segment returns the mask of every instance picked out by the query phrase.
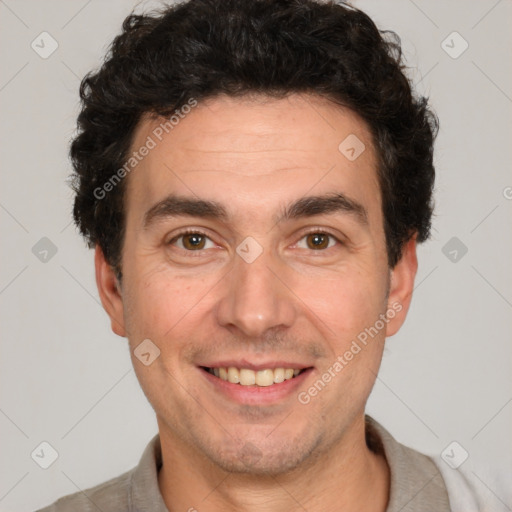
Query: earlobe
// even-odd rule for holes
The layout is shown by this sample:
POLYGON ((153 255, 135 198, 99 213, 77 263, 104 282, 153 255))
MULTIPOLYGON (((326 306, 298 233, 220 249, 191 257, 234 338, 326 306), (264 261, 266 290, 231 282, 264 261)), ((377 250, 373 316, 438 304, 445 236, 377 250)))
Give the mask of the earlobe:
POLYGON ((124 307, 119 283, 113 268, 105 259, 102 249, 97 245, 95 249, 95 268, 96 282, 101 301, 104 308, 110 318, 112 331, 119 336, 126 337, 126 332, 124 322, 124 307))
POLYGON ((386 336, 391 336, 396 334, 405 321, 412 297, 415 277, 417 271, 416 234, 403 246, 402 256, 391 272, 390 292, 388 298, 388 316, 389 320, 386 331, 386 336))

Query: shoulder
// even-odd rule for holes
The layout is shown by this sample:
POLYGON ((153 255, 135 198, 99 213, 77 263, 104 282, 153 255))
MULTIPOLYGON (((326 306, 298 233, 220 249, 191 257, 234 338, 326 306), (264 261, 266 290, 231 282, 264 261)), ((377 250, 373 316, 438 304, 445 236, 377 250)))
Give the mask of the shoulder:
POLYGON ((96 512, 100 510, 103 512, 124 512, 129 509, 131 479, 134 471, 133 469, 98 485, 82 491, 62 497, 52 504, 47 507, 38 510, 37 512, 96 512))
POLYGON ((512 509, 512 473, 511 469, 507 475, 492 468, 481 465, 476 466, 469 460, 459 467, 455 469, 451 467, 439 456, 430 457, 437 467, 443 478, 449 497, 452 512, 506 512, 512 509))
MULTIPOLYGON (((510 512, 512 508, 512 470, 501 471, 494 468, 485 467, 470 457, 454 465, 451 460, 443 459, 441 455, 424 454, 400 443, 381 425, 367 415, 367 444, 374 451, 384 451, 391 473, 390 501, 387 511, 392 512, 411 510, 415 512, 433 510, 455 512, 510 512)), ((450 459, 457 455, 451 451, 450 459)))
POLYGON ((159 434, 156 434, 148 443, 140 459, 139 464, 130 470, 118 476, 98 485, 82 491, 62 497, 50 506, 39 510, 37 512, 118 512, 136 511, 167 512, 164 502, 159 490, 158 479, 158 471, 162 462, 159 434))

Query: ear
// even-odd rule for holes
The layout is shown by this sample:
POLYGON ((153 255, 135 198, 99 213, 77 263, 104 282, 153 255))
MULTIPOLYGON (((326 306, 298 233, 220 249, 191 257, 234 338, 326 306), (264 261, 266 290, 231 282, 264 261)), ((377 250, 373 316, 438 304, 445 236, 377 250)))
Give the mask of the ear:
POLYGON ((386 331, 386 336, 392 336, 400 329, 404 322, 411 302, 414 285, 415 276, 417 271, 416 234, 403 246, 402 257, 391 271, 390 290, 388 300, 388 316, 389 320, 386 331))
POLYGON ((124 322, 124 307, 121 292, 121 288, 112 266, 106 261, 103 252, 100 247, 96 244, 95 253, 95 266, 96 282, 101 301, 104 308, 110 318, 112 331, 119 336, 126 337, 126 332, 124 322))

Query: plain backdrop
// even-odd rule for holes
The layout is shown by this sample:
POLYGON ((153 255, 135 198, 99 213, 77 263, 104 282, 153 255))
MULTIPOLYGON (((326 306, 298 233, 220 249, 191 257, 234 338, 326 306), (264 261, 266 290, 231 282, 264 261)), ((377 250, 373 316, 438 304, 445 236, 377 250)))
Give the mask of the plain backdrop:
MULTIPOLYGON (((113 335, 95 289, 92 251, 88 250, 71 223, 72 194, 66 180, 71 168, 66 154, 78 111, 78 86, 85 73, 97 67, 126 15, 138 4, 127 0, 1 0, 0 5, 0 45, 1 51, 0 105, 1 177, 0 210, 2 261, 0 276, 1 333, 0 406, 0 511, 31 511, 69 494, 112 478, 136 465, 149 439, 157 432, 154 413, 142 393, 131 366, 126 340, 113 335), (42 469, 30 455, 46 441, 58 452, 58 459, 47 469, 42 469), (49 52, 52 42, 43 32, 47 32, 59 47, 45 60, 30 46, 35 40, 49 52)), ((512 206, 511 143, 512 82, 510 61, 512 4, 509 0, 454 1, 364 0, 353 3, 370 14, 381 27, 399 33, 412 77, 420 93, 428 95, 442 125, 436 146, 436 213, 432 240, 419 247, 419 269, 415 293, 408 319, 400 334, 388 339, 382 367, 367 410, 401 442, 429 454, 439 454, 454 440, 465 449, 475 467, 489 466, 510 474, 512 439, 512 403, 511 312, 512 305, 511 210, 512 206)), ((144 2, 137 9, 161 5, 157 2, 144 2)), ((491 482, 481 481, 493 491, 491 482)))

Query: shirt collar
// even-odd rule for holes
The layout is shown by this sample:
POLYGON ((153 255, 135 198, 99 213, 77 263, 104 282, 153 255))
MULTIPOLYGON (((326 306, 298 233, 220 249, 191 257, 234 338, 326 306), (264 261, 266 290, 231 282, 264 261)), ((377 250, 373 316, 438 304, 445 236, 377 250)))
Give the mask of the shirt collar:
POLYGON ((388 506, 385 512, 430 512, 434 509, 438 512, 450 512, 449 499, 445 484, 440 472, 431 458, 396 441, 386 429, 371 417, 367 415, 365 419, 367 445, 374 452, 383 454, 387 461, 390 472, 390 490, 388 506))
POLYGON ((130 489, 130 510, 136 512, 169 512, 163 500, 158 483, 158 472, 162 465, 162 457, 160 439, 159 434, 156 434, 147 445, 142 455, 139 463, 132 474, 130 489))

